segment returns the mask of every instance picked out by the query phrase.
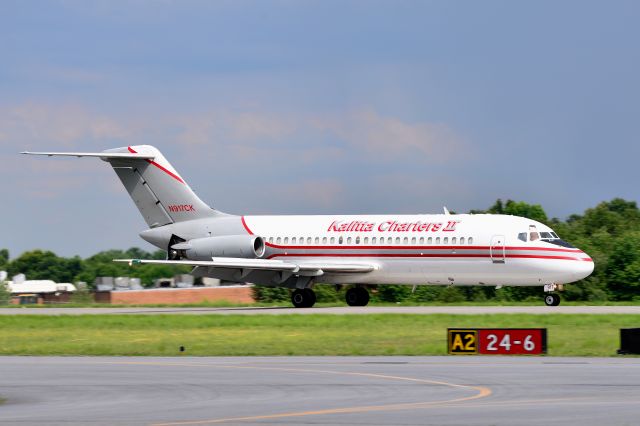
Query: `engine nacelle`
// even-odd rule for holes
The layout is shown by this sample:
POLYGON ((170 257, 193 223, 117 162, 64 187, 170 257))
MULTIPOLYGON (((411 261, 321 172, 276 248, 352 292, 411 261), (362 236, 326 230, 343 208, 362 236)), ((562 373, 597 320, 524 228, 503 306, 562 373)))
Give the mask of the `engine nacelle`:
POLYGON ((182 257, 192 260, 209 260, 213 257, 261 258, 265 252, 265 243, 263 237, 252 235, 233 235, 229 236, 222 236, 193 239, 186 242, 176 244, 171 247, 180 253, 182 257))

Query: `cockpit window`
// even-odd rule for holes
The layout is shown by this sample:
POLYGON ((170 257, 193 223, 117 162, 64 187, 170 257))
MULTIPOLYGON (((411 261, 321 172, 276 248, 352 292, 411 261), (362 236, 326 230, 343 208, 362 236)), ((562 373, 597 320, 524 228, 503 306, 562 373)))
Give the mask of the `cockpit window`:
POLYGON ((567 242, 561 239, 557 238, 552 238, 554 239, 544 239, 540 240, 542 241, 556 245, 563 247, 570 248, 575 248, 574 246, 567 242))
POLYGON ((540 237, 538 232, 530 232, 530 241, 535 241, 539 239, 540 237))
POLYGON ((541 241, 542 241, 566 248, 575 248, 574 246, 567 242, 559 238, 559 237, 555 232, 551 231, 549 232, 541 232, 541 241))
POLYGON ((518 234, 518 239, 524 242, 528 241, 527 240, 527 233, 525 232, 518 234))

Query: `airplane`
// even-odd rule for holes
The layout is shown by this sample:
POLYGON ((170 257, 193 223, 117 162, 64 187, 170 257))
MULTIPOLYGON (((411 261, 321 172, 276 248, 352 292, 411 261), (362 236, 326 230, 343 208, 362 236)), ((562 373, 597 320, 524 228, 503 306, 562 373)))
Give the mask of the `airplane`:
POLYGON ((147 145, 111 149, 101 152, 22 152, 28 155, 96 157, 110 164, 133 200, 149 227, 139 234, 142 239, 167 252, 167 260, 115 259, 130 264, 189 265, 195 277, 208 277, 291 289, 291 303, 298 308, 312 307, 317 302, 313 287, 318 284, 350 285, 344 297, 349 306, 366 306, 369 301, 368 286, 390 284, 419 285, 463 286, 542 286, 544 291, 544 303, 549 306, 560 305, 559 293, 565 284, 581 280, 593 272, 594 262, 587 254, 563 240, 549 227, 537 221, 517 216, 485 214, 450 214, 445 206, 443 214, 389 215, 320 215, 242 216, 227 214, 212 208, 200 199, 157 148, 147 145))

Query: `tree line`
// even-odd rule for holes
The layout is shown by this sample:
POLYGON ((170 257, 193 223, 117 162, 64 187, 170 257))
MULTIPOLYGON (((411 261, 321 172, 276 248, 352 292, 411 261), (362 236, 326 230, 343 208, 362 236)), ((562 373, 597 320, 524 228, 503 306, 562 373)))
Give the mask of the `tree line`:
MULTIPOLYGON (((547 224, 562 238, 587 252, 595 260, 595 270, 591 276, 577 283, 567 285, 563 295, 566 300, 587 301, 623 301, 640 300, 640 212, 636 202, 616 198, 588 209, 582 214, 574 214, 563 220, 548 217, 540 205, 523 202, 497 200, 491 207, 485 210, 474 210, 469 213, 490 213, 522 216, 547 224)), ((6 270, 10 276, 23 272, 29 279, 49 279, 58 282, 74 282, 83 281, 92 286, 97 276, 124 276, 139 277, 145 286, 150 286, 156 278, 166 277, 189 272, 191 268, 162 265, 139 265, 132 268, 125 264, 111 262, 117 258, 165 259, 166 255, 164 251, 147 252, 138 248, 132 248, 125 251, 117 250, 104 251, 85 259, 76 256, 70 258, 60 257, 50 251, 35 250, 24 253, 12 260, 7 249, 0 250, 0 270, 6 270)), ((388 302, 414 301, 419 302, 444 302, 481 301, 495 299, 508 301, 542 297, 540 287, 505 287, 501 289, 478 287, 451 287, 419 286, 414 293, 410 286, 380 286, 372 292, 373 300, 388 302)), ((258 299, 265 302, 288 300, 288 290, 284 289, 260 287, 255 289, 258 299)), ((316 286, 319 301, 342 300, 342 295, 332 286, 316 286)))

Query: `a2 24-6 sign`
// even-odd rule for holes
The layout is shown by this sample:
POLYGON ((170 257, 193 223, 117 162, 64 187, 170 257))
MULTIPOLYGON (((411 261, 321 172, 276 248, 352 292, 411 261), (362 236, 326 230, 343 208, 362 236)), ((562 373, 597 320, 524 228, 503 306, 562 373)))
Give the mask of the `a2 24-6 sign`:
POLYGON ((449 328, 447 333, 448 337, 448 354, 516 355, 535 355, 546 354, 547 350, 547 336, 546 329, 531 328, 529 329, 509 329, 505 328, 491 329, 486 328, 478 329, 459 329, 449 328))

